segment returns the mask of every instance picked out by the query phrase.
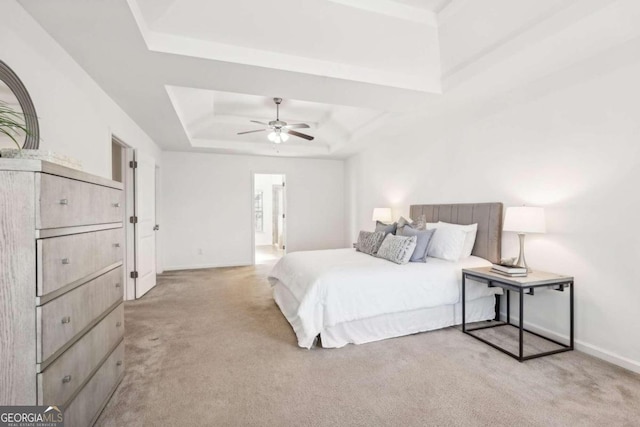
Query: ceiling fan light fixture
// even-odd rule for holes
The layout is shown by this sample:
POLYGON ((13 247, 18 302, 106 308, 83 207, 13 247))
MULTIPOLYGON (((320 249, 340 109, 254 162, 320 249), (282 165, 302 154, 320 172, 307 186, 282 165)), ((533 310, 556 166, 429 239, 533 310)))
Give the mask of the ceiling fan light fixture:
POLYGON ((255 120, 250 120, 250 122, 262 125, 267 127, 262 129, 252 130, 242 132, 238 132, 238 135, 242 135, 252 133, 266 131, 271 131, 267 136, 269 141, 279 144, 288 140, 291 135, 311 141, 314 140, 314 137, 294 130, 292 129, 300 129, 311 128, 307 123, 299 123, 289 124, 285 121, 281 121, 279 117, 279 106, 282 101, 281 97, 272 99, 276 105, 276 120, 270 121, 267 123, 255 120))
POLYGON ((272 131, 272 132, 268 134, 268 139, 272 142, 278 144, 284 142, 285 142, 289 139, 289 135, 280 131, 272 131))

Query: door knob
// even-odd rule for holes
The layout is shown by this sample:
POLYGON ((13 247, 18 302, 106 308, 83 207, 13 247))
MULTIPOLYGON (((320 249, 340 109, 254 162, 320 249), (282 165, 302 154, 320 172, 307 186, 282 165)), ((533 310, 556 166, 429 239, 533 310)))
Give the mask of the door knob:
POLYGON ((159 230, 159 226, 157 223, 153 228, 154 231, 158 231, 159 230))

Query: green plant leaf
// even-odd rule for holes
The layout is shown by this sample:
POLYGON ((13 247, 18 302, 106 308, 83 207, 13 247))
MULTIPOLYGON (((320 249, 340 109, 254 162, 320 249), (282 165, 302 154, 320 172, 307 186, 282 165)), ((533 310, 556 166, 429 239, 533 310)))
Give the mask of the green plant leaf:
POLYGON ((9 137, 16 145, 19 149, 23 149, 13 134, 16 129, 20 130, 27 135, 31 135, 26 126, 25 119, 24 121, 25 116, 23 113, 15 111, 13 108, 9 107, 6 102, 0 101, 0 133, 9 137))
POLYGON ((19 149, 21 150, 22 148, 19 143, 14 136, 10 133, 6 131, 0 127, 0 133, 7 135, 10 138, 10 140, 11 138, 18 148, 19 149))

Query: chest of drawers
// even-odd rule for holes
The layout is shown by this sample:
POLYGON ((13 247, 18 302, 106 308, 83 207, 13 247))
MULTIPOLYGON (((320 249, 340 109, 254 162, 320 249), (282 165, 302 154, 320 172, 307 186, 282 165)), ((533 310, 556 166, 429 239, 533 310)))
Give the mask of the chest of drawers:
POLYGON ((64 408, 65 427, 92 425, 124 375, 124 315, 123 298, 124 276, 123 258, 124 234, 123 228, 124 206, 122 185, 116 182, 42 161, 10 159, 0 159, 0 405, 55 405, 64 408))

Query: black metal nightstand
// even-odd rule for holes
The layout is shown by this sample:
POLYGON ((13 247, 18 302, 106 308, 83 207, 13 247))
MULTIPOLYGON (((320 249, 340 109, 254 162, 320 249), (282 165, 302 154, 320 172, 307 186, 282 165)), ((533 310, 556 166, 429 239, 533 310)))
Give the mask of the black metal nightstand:
POLYGON ((530 272, 527 277, 508 277, 491 271, 491 267, 462 269, 462 332, 473 337, 522 362, 526 360, 573 350, 574 346, 574 277, 536 271, 530 272), (570 296, 570 332, 569 345, 565 344, 524 328, 524 294, 535 295, 535 288, 551 288, 561 292, 569 286, 570 296), (496 322, 489 325, 468 329, 466 323, 466 279, 484 282, 491 287, 500 287, 506 291, 506 321, 500 321, 499 309, 496 314, 496 322), (481 337, 474 335, 472 331, 503 326, 511 326, 519 329, 519 353, 515 354, 481 337), (562 348, 535 354, 523 355, 523 343, 524 331, 560 346, 562 348), (510 318, 510 291, 518 292, 519 296, 519 325, 512 324, 510 318))

